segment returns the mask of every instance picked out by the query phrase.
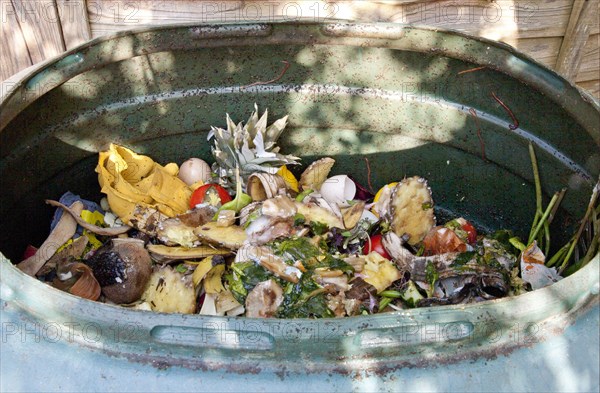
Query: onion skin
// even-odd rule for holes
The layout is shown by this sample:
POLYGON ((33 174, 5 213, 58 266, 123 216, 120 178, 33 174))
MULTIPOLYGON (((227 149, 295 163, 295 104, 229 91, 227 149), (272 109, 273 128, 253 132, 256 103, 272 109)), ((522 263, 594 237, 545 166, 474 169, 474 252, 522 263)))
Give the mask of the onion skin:
POLYGON ((68 291, 72 294, 84 298, 95 301, 100 297, 101 292, 101 288, 97 280, 96 280, 90 267, 82 263, 76 263, 72 270, 80 274, 79 278, 68 291))
POLYGON ((204 184, 211 179, 211 169, 209 165, 203 160, 198 158, 191 158, 182 163, 179 169, 178 177, 185 183, 189 186, 201 180, 204 184))
POLYGON ((463 252, 467 251, 467 245, 449 228, 439 226, 431 229, 423 240, 424 252, 423 256, 429 256, 455 252, 463 252))

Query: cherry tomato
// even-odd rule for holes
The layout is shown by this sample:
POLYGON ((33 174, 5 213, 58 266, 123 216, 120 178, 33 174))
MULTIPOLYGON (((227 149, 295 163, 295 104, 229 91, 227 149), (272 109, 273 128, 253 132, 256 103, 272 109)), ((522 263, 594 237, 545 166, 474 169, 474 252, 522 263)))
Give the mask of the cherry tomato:
POLYGON ((214 206, 219 206, 228 202, 232 200, 232 198, 224 188, 216 184, 209 183, 202 186, 196 189, 193 193, 190 200, 190 208, 193 209, 196 205, 204 203, 210 204, 214 206))
POLYGON ((363 247, 363 254, 366 255, 372 251, 376 252, 386 259, 390 260, 392 259, 385 249, 382 243, 382 234, 377 234, 370 237, 370 243, 368 240, 363 247))
POLYGON ((461 227, 463 230, 467 232, 467 239, 469 244, 473 244, 476 243, 477 239, 477 233, 475 228, 472 224, 467 221, 465 221, 465 222, 461 227))
POLYGON ((27 246, 23 254, 22 259, 23 260, 27 259, 32 256, 35 255, 38 250, 37 248, 31 245, 27 245, 27 246))

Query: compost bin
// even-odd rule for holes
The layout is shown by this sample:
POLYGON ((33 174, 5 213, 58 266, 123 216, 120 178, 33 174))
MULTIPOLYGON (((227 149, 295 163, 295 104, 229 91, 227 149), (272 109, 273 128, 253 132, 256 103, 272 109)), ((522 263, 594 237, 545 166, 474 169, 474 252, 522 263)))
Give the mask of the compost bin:
POLYGON ((279 390, 288 382, 304 389, 439 390, 598 389, 598 256, 581 270, 555 284, 521 296, 465 305, 414 309, 372 316, 325 320, 282 320, 151 313, 83 300, 53 288, 20 272, 9 261, 18 262, 26 245, 43 242, 53 210, 42 202, 70 190, 93 201, 101 198, 95 170, 98 152, 115 142, 151 156, 159 162, 181 162, 191 156, 209 158, 211 149, 206 137, 211 125, 222 125, 225 113, 244 119, 255 103, 276 116, 289 115, 288 130, 281 140, 282 150, 309 161, 325 155, 336 158, 336 170, 366 182, 365 157, 369 158, 373 184, 382 185, 408 175, 424 175, 433 189, 438 216, 463 215, 483 230, 510 228, 525 234, 536 208, 528 142, 535 142, 545 195, 567 186, 568 190, 552 229, 557 244, 566 241, 584 211, 600 169, 600 123, 598 103, 567 80, 506 45, 451 31, 393 24, 275 22, 213 25, 168 26, 127 32, 93 40, 32 69, 13 84, 1 102, 0 143, 1 214, 3 379, 13 378, 8 386, 24 389, 77 388, 103 375, 99 388, 126 390, 165 390, 241 390, 279 390), (496 99, 494 95, 509 106, 519 125, 496 99))

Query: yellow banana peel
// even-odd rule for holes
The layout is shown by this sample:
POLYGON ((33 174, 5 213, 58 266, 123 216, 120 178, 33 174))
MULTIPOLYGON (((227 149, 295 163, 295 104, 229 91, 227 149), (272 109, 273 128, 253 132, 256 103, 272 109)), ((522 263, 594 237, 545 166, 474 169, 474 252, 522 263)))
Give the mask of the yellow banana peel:
POLYGON ((284 165, 279 168, 277 174, 282 177, 287 186, 287 187, 296 192, 299 192, 298 181, 288 168, 284 165))
MULTIPOLYGON (((157 165, 154 172, 152 184, 148 192, 151 197, 158 203, 158 208, 161 212, 160 204, 166 205, 178 214, 183 213, 188 210, 190 200, 192 192, 184 182, 178 178, 170 174, 162 167, 157 165)), ((163 211, 163 213, 168 214, 163 211)))
MULTIPOLYGON (((147 177, 154 168, 155 162, 150 157, 146 156, 140 155, 125 147, 113 144, 111 144, 110 147, 111 162, 118 164, 122 177, 129 183, 135 184, 145 177, 147 177)), ((106 168, 110 170, 110 166, 106 168)))
POLYGON ((179 168, 177 164, 175 163, 168 163, 168 164, 164 166, 164 170, 172 176, 178 177, 177 176, 179 172, 179 168))
POLYGON ((111 144, 109 150, 99 153, 99 160, 96 169, 102 192, 106 194, 110 209, 124 222, 130 225, 136 206, 146 209, 155 209, 168 216, 173 217, 188 210, 189 202, 192 191, 186 184, 177 177, 179 169, 177 164, 171 163, 163 167, 149 157, 138 154, 123 146, 111 144))

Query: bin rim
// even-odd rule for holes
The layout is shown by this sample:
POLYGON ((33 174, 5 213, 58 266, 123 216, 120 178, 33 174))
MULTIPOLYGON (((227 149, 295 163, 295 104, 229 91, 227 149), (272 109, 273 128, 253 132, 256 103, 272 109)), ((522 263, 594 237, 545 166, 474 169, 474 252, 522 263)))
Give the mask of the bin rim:
MULTIPOLYGON (((122 30, 94 38, 44 61, 24 69, 3 82, 4 87, 0 92, 0 132, 21 111, 38 98, 50 90, 59 86, 78 74, 89 69, 73 68, 59 79, 47 84, 33 92, 24 93, 26 86, 34 76, 87 49, 109 41, 124 37, 167 30, 178 30, 200 28, 215 29, 211 39, 231 38, 231 29, 243 28, 240 39, 246 31, 274 26, 320 26, 322 31, 325 26, 344 31, 344 35, 351 37, 361 30, 368 29, 370 39, 384 39, 389 37, 391 32, 397 34, 404 31, 415 30, 427 31, 433 33, 464 38, 481 43, 508 53, 516 58, 526 62, 528 67, 537 68, 549 77, 559 80, 570 95, 569 100, 582 100, 600 113, 600 101, 570 80, 563 77, 557 72, 507 43, 469 34, 455 29, 435 27, 422 24, 408 24, 392 22, 359 22, 347 19, 325 18, 318 20, 310 18, 296 20, 275 19, 268 21, 224 22, 216 23, 207 22, 199 23, 172 23, 122 30), (19 100, 17 104, 10 104, 18 94, 28 98, 19 100), (216 30, 222 30, 222 35, 216 30)), ((436 53, 456 59, 472 62, 477 65, 484 66, 503 72, 512 77, 517 77, 522 72, 516 72, 515 68, 508 65, 491 64, 453 53, 442 47, 436 49, 436 53)), ((542 82, 533 85, 547 95, 550 100, 560 102, 561 91, 551 84, 542 82)), ((125 59, 114 58, 103 63, 102 66, 125 59)), ((143 51, 130 58, 157 52, 143 51)), ((594 139, 600 144, 600 129, 594 139)))

